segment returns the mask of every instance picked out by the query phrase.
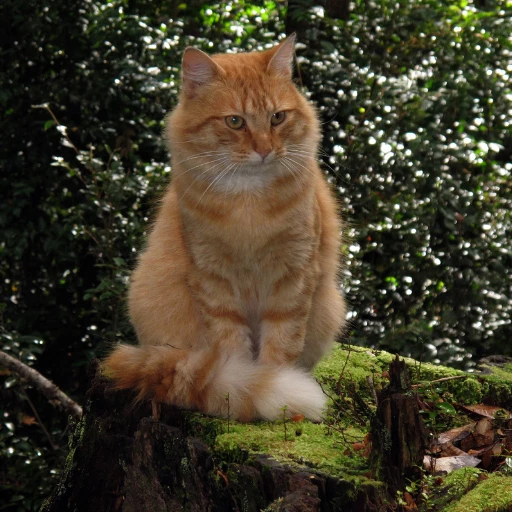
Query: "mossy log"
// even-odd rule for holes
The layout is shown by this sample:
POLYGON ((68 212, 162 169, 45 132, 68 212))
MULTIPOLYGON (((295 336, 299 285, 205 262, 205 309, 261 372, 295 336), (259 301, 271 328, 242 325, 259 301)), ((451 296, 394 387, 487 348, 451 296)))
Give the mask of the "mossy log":
POLYGON ((163 406, 161 421, 156 421, 150 417, 151 411, 148 404, 134 407, 132 393, 112 391, 107 380, 95 368, 96 374, 87 395, 83 418, 77 425, 70 441, 70 454, 60 483, 42 507, 41 512, 113 512, 230 511, 259 512, 263 510, 289 512, 313 512, 325 510, 333 504, 335 510, 356 511, 378 511, 379 495, 370 488, 361 487, 357 489, 354 483, 297 466, 293 467, 282 464, 263 454, 249 457, 241 451, 225 458, 213 452, 203 440, 188 435, 191 428, 198 432, 197 424, 192 428, 194 414, 163 406))
MULTIPOLYGON (((365 428, 357 424, 350 409, 337 411, 348 426, 342 435, 328 424, 288 423, 286 439, 283 422, 241 424, 167 407, 162 408, 161 422, 153 421, 149 404, 133 406, 133 393, 112 391, 107 381, 93 368, 92 386, 87 393, 83 416, 70 438, 70 453, 59 484, 43 506, 41 512, 82 511, 106 512, 213 511, 386 511, 393 499, 385 484, 374 477, 366 458, 350 449, 353 438, 364 439, 365 428)), ((495 369, 488 375, 469 374, 448 368, 404 359, 416 381, 427 382, 436 379, 448 379, 440 383, 457 403, 465 404, 486 402, 510 408, 512 404, 512 365, 495 369)), ((381 375, 394 358, 392 354, 355 347, 339 347, 319 365, 315 374, 327 391, 336 397, 336 384, 342 375, 368 403, 373 400, 365 377, 372 375, 377 390, 390 383, 381 375)), ((331 403, 329 417, 334 409, 331 403)))

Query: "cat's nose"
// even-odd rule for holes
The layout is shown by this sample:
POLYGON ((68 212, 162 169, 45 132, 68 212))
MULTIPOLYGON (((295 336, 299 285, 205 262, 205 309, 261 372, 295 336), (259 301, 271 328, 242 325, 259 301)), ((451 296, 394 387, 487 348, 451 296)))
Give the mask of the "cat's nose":
POLYGON ((266 148, 264 149, 258 149, 256 152, 261 156, 262 160, 263 162, 267 156, 271 153, 272 149, 270 148, 266 148))

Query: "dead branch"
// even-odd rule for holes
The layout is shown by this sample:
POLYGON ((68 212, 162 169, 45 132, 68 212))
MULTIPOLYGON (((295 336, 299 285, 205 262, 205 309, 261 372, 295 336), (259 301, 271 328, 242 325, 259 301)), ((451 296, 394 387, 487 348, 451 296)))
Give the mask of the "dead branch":
POLYGON ((465 379, 469 376, 467 375, 459 375, 455 376, 452 376, 440 378, 432 381, 425 382, 421 382, 417 384, 411 386, 412 389, 416 389, 419 387, 424 386, 428 386, 434 383, 436 383, 448 381, 458 379, 465 379))
POLYGON ((82 408, 49 380, 38 372, 17 359, 0 350, 0 365, 12 371, 22 378, 29 382, 36 389, 41 392, 54 406, 55 402, 60 403, 63 409, 74 417, 80 418, 82 414, 82 408))

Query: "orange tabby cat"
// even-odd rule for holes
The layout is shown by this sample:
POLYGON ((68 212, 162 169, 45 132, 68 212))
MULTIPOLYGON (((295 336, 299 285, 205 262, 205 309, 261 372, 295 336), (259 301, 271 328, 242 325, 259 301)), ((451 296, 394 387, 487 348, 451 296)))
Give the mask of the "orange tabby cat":
POLYGON ((258 418, 272 420, 282 416, 284 405, 289 415, 300 413, 312 419, 320 419, 325 400, 321 390, 308 372, 328 350, 343 323, 345 307, 337 286, 340 226, 334 200, 315 159, 321 133, 314 109, 292 83, 292 66, 295 37, 291 36, 278 46, 264 52, 208 56, 195 48, 187 48, 183 58, 183 84, 179 104, 168 118, 166 132, 172 155, 173 178, 132 278, 129 295, 129 311, 141 346, 119 345, 104 363, 104 368, 119 388, 135 388, 143 398, 222 416, 228 415, 227 394, 231 416, 243 422, 258 418))

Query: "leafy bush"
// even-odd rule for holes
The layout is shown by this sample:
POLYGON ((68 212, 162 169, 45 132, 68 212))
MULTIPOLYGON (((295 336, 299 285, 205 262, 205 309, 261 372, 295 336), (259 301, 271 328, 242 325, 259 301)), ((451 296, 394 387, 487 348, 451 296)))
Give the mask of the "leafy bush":
MULTIPOLYGON (((512 191, 511 78, 512 69, 511 2, 486 2, 442 2, 425 0, 417 2, 357 2, 348 21, 331 20, 320 7, 309 10, 307 27, 301 32, 302 49, 299 53, 300 72, 326 123, 323 147, 347 214, 351 235, 346 247, 349 264, 344 284, 352 309, 352 341, 465 367, 473 356, 479 357, 487 353, 512 353, 511 336, 512 191)), ((305 15, 299 5, 293 22, 305 15)))
MULTIPOLYGON (((511 353, 512 171, 511 10, 510 1, 411 1, 353 2, 347 19, 333 19, 328 10, 307 0, 291 2, 287 12, 280 2, 150 2, 146 0, 55 0, 50 3, 8 0, 0 6, 0 14, 8 29, 2 33, 0 83, 0 128, 2 135, 0 186, 5 198, 0 203, 1 348, 32 365, 82 402, 90 358, 103 355, 111 342, 135 338, 125 315, 124 297, 127 279, 152 211, 172 171, 160 135, 165 114, 176 104, 181 53, 191 43, 209 52, 270 47, 285 30, 299 32, 298 65, 304 88, 317 104, 324 124, 324 166, 339 190, 350 234, 343 249, 349 263, 342 283, 350 303, 351 342, 393 350, 423 358, 467 367, 472 357, 492 352, 511 353)), ((4 417, 0 430, 0 495, 8 510, 37 510, 65 455, 66 418, 4 371, 0 410, 4 417), (52 440, 38 426, 28 396, 52 440)))

